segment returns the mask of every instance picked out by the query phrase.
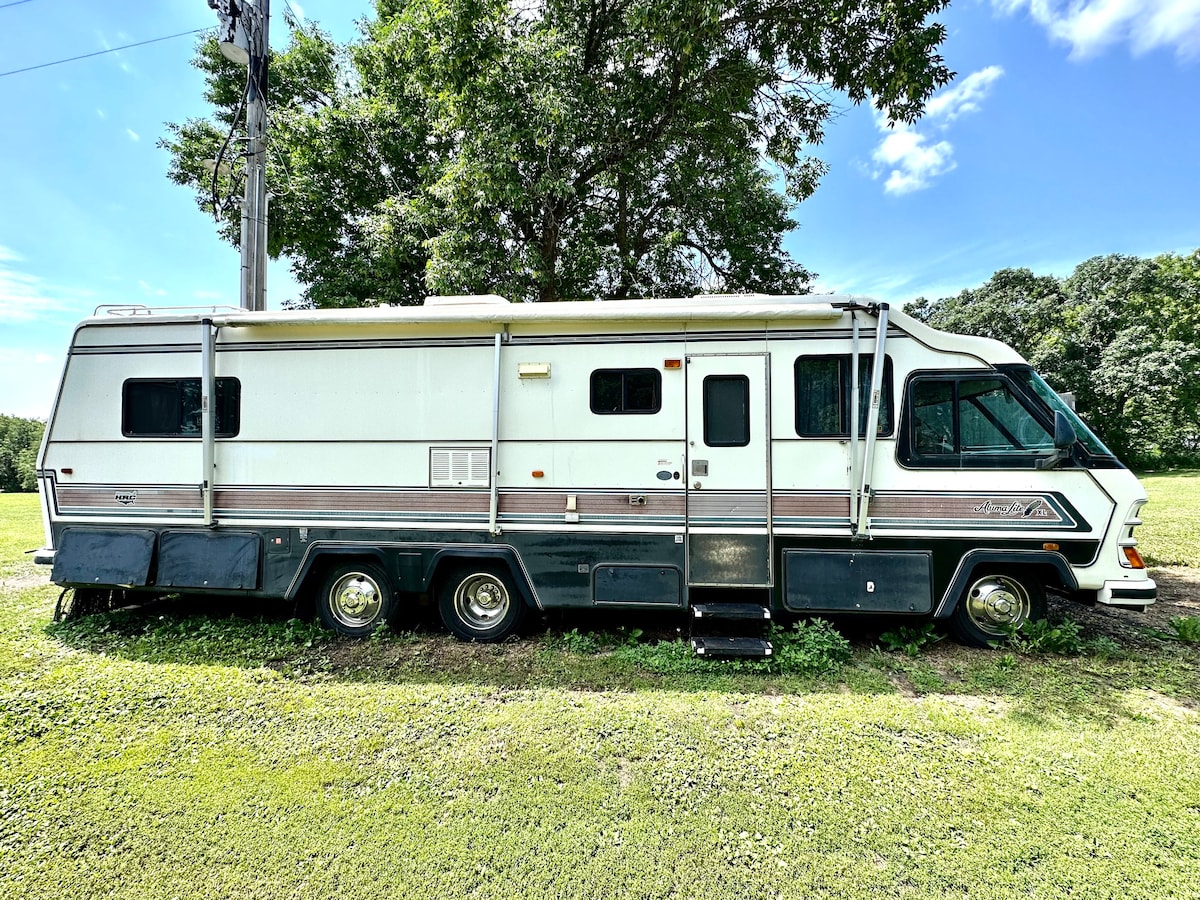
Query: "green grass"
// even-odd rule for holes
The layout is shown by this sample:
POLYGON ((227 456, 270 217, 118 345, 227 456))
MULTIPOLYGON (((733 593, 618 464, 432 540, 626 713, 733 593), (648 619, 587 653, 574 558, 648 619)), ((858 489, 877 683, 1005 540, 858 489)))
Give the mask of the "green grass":
POLYGON ((440 634, 400 633, 360 642, 339 641, 307 624, 275 618, 200 615, 179 606, 50 624, 55 591, 19 552, 42 541, 33 498, 0 496, 0 898, 163 898, 594 897, 599 898, 1200 897, 1200 649, 1175 640, 1112 657, 1030 657, 938 644, 914 658, 860 644, 836 675, 786 675, 686 664, 676 652, 633 632, 560 631, 501 646, 468 646, 440 634))
POLYGON ((1143 510, 1142 515, 1145 524, 1136 531, 1140 549, 1148 562, 1154 565, 1174 565, 1200 567, 1200 470, 1181 470, 1172 472, 1139 475, 1151 501, 1143 510))

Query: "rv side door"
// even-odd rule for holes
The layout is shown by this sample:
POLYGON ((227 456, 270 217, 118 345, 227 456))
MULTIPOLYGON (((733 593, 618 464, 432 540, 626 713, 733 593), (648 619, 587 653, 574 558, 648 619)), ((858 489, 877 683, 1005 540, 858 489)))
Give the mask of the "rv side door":
POLYGON ((770 444, 768 358, 767 353, 737 355, 697 354, 687 356, 687 458, 686 462, 688 567, 689 584, 720 586, 770 586, 771 577, 769 448, 770 444))

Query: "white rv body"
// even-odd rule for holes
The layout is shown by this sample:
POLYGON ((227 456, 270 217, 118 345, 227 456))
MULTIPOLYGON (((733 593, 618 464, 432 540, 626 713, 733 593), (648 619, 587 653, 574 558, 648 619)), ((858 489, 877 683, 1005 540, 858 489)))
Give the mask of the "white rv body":
POLYGON ((1013 350, 994 341, 939 332, 885 306, 845 297, 704 297, 676 300, 521 304, 486 298, 434 298, 423 307, 287 312, 111 310, 84 321, 76 330, 37 466, 48 532, 41 560, 54 565, 54 581, 83 589, 234 593, 290 599, 314 584, 334 596, 329 625, 360 634, 415 593, 445 594, 442 613, 459 636, 493 640, 508 633, 496 607, 690 607, 700 588, 739 589, 775 613, 878 613, 947 618, 975 591, 971 622, 998 633, 1030 593, 1048 588, 1088 601, 1137 607, 1153 602, 1156 588, 1137 557, 1131 532, 1146 496, 1137 481, 1048 391, 1013 350), (448 583, 472 568, 498 582, 466 585, 448 583), (1053 446, 1067 419, 1071 446, 1053 446))

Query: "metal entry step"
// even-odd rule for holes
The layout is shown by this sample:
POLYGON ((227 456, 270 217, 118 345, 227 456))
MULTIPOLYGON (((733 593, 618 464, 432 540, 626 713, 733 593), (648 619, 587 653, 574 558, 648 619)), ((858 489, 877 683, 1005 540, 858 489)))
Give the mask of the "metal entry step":
POLYGON ((703 619, 746 620, 769 621, 771 617, 771 612, 767 607, 754 603, 709 602, 693 604, 691 608, 694 618, 703 619))
POLYGON ((772 656, 773 648, 770 642, 762 638, 718 636, 707 636, 705 637, 694 637, 690 640, 694 651, 698 656, 713 657, 751 657, 760 658, 772 656))

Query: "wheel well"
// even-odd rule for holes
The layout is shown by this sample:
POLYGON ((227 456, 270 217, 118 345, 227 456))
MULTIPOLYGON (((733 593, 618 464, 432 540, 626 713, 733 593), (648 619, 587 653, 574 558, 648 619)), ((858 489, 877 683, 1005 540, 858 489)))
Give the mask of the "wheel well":
POLYGON ((519 564, 515 564, 508 553, 485 554, 466 552, 440 551, 434 558, 430 566, 428 582, 435 592, 443 585, 447 577, 456 571, 476 566, 484 570, 500 569, 509 577, 522 601, 529 608, 536 609, 537 605, 524 570, 519 564))
POLYGON ((296 604, 298 615, 308 616, 314 613, 317 591, 322 581, 331 570, 339 566, 357 563, 362 564, 370 563, 379 566, 387 576, 387 569, 382 554, 357 549, 352 552, 321 551, 314 554, 307 562, 297 582, 291 598, 296 604))
POLYGON ((970 584, 979 578, 991 574, 999 574, 1008 575, 1023 581, 1032 582, 1040 586, 1044 589, 1058 592, 1070 590, 1064 582, 1060 572, 1052 565, 1042 562, 1008 564, 981 562, 972 567, 965 583, 970 584))
POLYGON ((951 615, 969 586, 988 573, 1005 574, 1037 585, 1044 591, 1049 590, 1058 593, 1071 593, 1077 589, 1077 584, 1068 562, 1060 554, 1048 552, 1020 552, 985 550, 977 550, 967 554, 948 586, 935 614, 938 618, 951 615))

